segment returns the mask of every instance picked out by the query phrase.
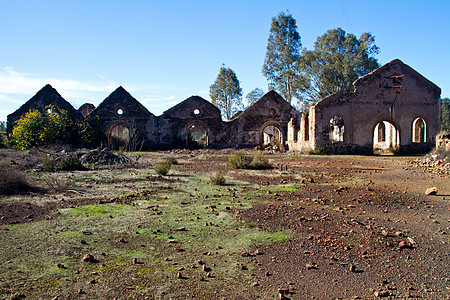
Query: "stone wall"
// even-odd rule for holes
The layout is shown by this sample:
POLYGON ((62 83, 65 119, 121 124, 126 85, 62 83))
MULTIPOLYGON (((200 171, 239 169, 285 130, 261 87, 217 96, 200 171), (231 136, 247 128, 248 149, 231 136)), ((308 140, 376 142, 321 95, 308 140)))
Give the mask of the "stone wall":
MULTIPOLYGON (((80 109, 81 113, 89 118, 98 118, 109 141, 121 141, 126 144, 141 145, 144 149, 169 148, 182 148, 200 144, 209 147, 253 147, 265 144, 275 145, 293 150, 309 151, 322 147, 340 147, 344 149, 354 149, 371 152, 376 148, 399 149, 415 152, 426 150, 435 144, 440 125, 440 89, 407 65, 398 60, 394 60, 354 82, 354 92, 342 90, 321 100, 310 108, 308 114, 301 114, 278 94, 274 91, 270 91, 240 114, 228 121, 222 121, 220 110, 209 102, 198 96, 192 96, 166 111, 158 117, 151 113, 122 87, 118 88, 94 109, 92 105, 83 105, 80 109)), ((13 123, 30 109, 44 110, 46 105, 53 104, 78 115, 77 111, 48 84, 13 114, 8 116, 8 132, 12 131, 13 123)))

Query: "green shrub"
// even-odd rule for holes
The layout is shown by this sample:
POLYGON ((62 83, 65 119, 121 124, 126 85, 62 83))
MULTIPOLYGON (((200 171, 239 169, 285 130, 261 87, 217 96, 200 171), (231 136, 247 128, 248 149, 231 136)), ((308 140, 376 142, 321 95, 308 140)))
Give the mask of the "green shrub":
POLYGON ((249 166, 250 169, 267 169, 271 167, 271 166, 267 158, 265 158, 261 151, 256 151, 253 157, 253 159, 249 166))
POLYGON ((155 172, 160 175, 167 175, 172 165, 172 162, 168 160, 163 160, 156 165, 154 167, 155 172))
POLYGON ((324 147, 320 145, 319 145, 313 150, 312 154, 318 155, 322 155, 325 154, 326 150, 325 152, 325 147, 324 147))
POLYGON ((18 149, 29 149, 29 148, 54 144, 58 142, 63 143, 71 143, 77 140, 77 130, 75 124, 75 118, 66 111, 55 106, 51 105, 46 107, 46 112, 42 113, 36 110, 31 110, 21 117, 14 125, 12 132, 9 137, 10 141, 12 147, 18 149))
POLYGON ((68 156, 64 158, 56 164, 56 170, 59 171, 68 171, 85 170, 85 168, 80 161, 76 156, 68 156))
POLYGON ((176 165, 178 164, 178 160, 177 162, 176 158, 172 157, 170 157, 165 160, 169 161, 172 165, 176 165))
POLYGON ((228 162, 231 167, 235 169, 247 169, 252 161, 252 160, 251 156, 247 155, 245 151, 239 150, 241 151, 236 151, 229 157, 228 162))
POLYGON ((16 169, 12 166, 4 164, 1 164, 0 167, 2 170, 0 173, 0 195, 8 195, 17 194, 31 189, 31 185, 28 182, 24 172, 16 169))
POLYGON ((48 154, 44 156, 42 160, 43 168, 44 171, 47 172, 52 172, 56 170, 56 160, 50 155, 48 154))
POLYGON ((220 170, 210 176, 210 181, 212 184, 221 186, 226 184, 226 180, 224 176, 224 172, 220 170))

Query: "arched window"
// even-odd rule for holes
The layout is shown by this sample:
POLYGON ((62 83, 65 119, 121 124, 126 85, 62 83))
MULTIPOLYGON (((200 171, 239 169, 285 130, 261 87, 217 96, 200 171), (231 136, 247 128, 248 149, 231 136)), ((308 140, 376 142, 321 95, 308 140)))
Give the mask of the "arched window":
POLYGON ((206 128, 198 124, 192 124, 187 127, 187 144, 188 148, 204 148, 208 146, 208 136, 206 128))
POLYGON ((111 148, 114 149, 120 149, 125 147, 129 144, 130 140, 130 132, 128 128, 125 124, 121 123, 116 123, 112 125, 111 125, 108 131, 108 140, 111 148))
POLYGON ((329 137, 331 142, 335 143, 340 142, 344 142, 344 139, 345 123, 343 118, 339 116, 334 116, 334 117, 330 119, 330 128, 329 137))
POLYGON ((263 128, 262 133, 262 144, 265 145, 281 145, 282 143, 282 133, 280 129, 277 125, 272 124, 263 128))
POLYGON ((425 121, 421 118, 417 118, 413 121, 412 128, 412 139, 413 143, 422 143, 426 142, 426 125, 425 121))
POLYGON ((400 136, 399 131, 394 124, 388 121, 382 121, 377 124, 374 129, 373 136, 373 148, 374 152, 387 153, 389 149, 393 150, 397 149, 400 145, 400 136))

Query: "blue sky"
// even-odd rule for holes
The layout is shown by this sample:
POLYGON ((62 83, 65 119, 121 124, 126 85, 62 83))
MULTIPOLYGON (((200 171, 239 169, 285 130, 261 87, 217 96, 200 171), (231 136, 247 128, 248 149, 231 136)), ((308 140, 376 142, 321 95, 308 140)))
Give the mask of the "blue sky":
POLYGON ((51 84, 68 101, 77 108, 87 102, 97 105, 119 86, 122 86, 153 113, 159 115, 165 110, 195 94, 209 100, 209 87, 214 81, 222 64, 233 69, 239 78, 244 95, 257 87, 267 91, 267 81, 261 74, 272 17, 287 9, 296 20, 304 49, 312 49, 316 39, 330 29, 339 27, 359 37, 364 32, 372 32, 381 51, 377 57, 381 65, 398 58, 442 88, 441 97, 450 97, 450 26, 448 20, 450 12, 450 0, 412 1, 379 1, 320 1, 244 1, 202 1, 198 0, 182 1, 121 1, 79 0, 75 1, 19 0, 0 0, 0 121, 5 121, 8 114, 16 110, 46 84, 51 84))

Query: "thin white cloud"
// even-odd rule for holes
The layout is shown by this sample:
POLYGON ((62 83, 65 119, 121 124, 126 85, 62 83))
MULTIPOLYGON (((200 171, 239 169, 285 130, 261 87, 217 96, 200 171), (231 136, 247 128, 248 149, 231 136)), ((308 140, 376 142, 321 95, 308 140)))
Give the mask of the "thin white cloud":
POLYGON ((82 97, 87 92, 92 93, 112 91, 118 85, 112 81, 104 79, 101 82, 97 83, 84 82, 71 79, 62 79, 47 77, 41 77, 28 73, 19 72, 11 67, 5 67, 0 70, 0 93, 10 95, 18 94, 21 95, 31 95, 36 93, 40 89, 47 84, 51 84, 55 88, 66 98, 73 96, 74 97, 82 97))
POLYGON ((68 101, 75 107, 79 107, 84 103, 89 102, 98 105, 106 97, 121 85, 146 107, 152 112, 167 109, 183 100, 178 98, 171 93, 178 88, 169 85, 137 83, 132 83, 118 84, 111 80, 100 74, 95 75, 99 78, 95 81, 82 81, 71 79, 66 79, 45 77, 30 73, 20 72, 11 67, 3 67, 0 71, 0 120, 5 121, 7 115, 13 112, 17 109, 47 84, 51 85, 68 101))
POLYGON ((63 79, 47 77, 42 77, 32 74, 18 71, 11 67, 3 67, 0 71, 0 120, 6 120, 7 114, 11 113, 17 109, 43 87, 47 84, 51 84, 65 99, 74 105, 78 106, 86 101, 93 101, 98 103, 105 94, 113 91, 118 85, 111 80, 103 79, 96 82, 91 82, 79 81, 71 79, 63 79))

